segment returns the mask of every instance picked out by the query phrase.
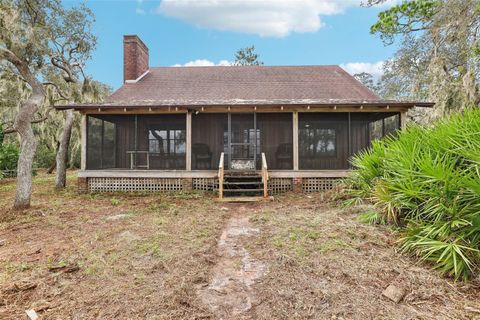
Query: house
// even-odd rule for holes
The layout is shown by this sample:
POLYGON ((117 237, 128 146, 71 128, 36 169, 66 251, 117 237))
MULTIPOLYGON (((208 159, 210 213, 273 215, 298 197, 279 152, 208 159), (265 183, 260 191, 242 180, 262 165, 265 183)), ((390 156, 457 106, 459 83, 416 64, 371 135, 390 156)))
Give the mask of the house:
POLYGON ((383 100, 338 66, 242 66, 188 67, 149 67, 149 48, 135 35, 126 35, 124 39, 124 85, 102 103, 59 106, 58 110, 72 108, 82 114, 82 145, 81 168, 78 175, 79 188, 93 192, 110 191, 170 191, 196 189, 220 191, 220 196, 262 190, 261 196, 290 190, 307 192, 328 189, 338 179, 348 174, 350 157, 369 146, 372 141, 393 133, 404 125, 406 111, 414 106, 431 107, 433 103, 383 100))

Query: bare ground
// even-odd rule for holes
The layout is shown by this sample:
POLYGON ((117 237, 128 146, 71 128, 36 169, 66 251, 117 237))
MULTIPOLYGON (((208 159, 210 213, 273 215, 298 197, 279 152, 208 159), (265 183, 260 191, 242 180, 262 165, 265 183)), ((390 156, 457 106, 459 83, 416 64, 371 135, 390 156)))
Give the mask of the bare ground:
MULTIPOLYGON (((60 193, 53 192, 53 177, 40 174, 35 180, 32 208, 20 214, 9 211, 15 187, 12 181, 0 185, 0 319, 24 319, 26 309, 35 309, 41 319, 480 319, 479 280, 464 284, 439 277, 435 271, 396 251, 396 236, 390 228, 365 225, 358 222, 357 215, 365 209, 342 209, 324 194, 298 195, 288 194, 276 197, 274 202, 249 204, 218 204, 210 194, 184 193, 168 195, 78 195, 73 186, 60 193), (405 289, 406 296, 397 304, 383 296, 382 292, 391 282, 405 289)), ((74 185, 73 174, 68 181, 74 185)))

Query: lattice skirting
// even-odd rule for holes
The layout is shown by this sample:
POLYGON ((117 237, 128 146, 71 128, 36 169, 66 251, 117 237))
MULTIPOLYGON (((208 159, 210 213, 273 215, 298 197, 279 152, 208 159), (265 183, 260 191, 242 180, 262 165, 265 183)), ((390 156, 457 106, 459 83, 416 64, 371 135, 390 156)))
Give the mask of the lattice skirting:
POLYGON ((192 186, 193 190, 212 191, 217 191, 218 189, 218 179, 216 178, 193 178, 192 181, 192 186))
POLYGON ((180 191, 184 189, 184 185, 182 183, 182 179, 178 178, 105 178, 93 177, 88 179, 88 191, 93 192, 163 192, 180 191))
POLYGON ((316 192, 330 190, 334 188, 336 184, 340 182, 342 178, 323 178, 317 177, 319 178, 303 178, 302 181, 302 191, 305 192, 316 192))
MULTIPOLYGON (((218 179, 214 178, 194 178, 189 181, 185 181, 181 178, 113 178, 91 177, 87 179, 88 192, 167 192, 187 190, 191 189, 195 190, 210 191, 218 191, 218 179)), ((301 187, 303 192, 315 192, 329 190, 333 189, 337 183, 341 182, 341 178, 325 178, 317 177, 315 178, 302 178, 301 187)), ((269 188, 272 195, 292 191, 294 188, 293 178, 270 178, 269 183, 269 188)))
POLYGON ((293 189, 293 179, 291 178, 270 178, 268 182, 271 194, 277 194, 286 192, 294 190, 293 189))

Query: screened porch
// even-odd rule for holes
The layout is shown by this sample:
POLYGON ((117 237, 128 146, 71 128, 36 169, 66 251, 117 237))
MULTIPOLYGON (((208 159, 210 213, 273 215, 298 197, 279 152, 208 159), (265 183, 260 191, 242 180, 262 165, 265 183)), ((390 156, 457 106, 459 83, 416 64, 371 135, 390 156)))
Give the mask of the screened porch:
POLYGON ((261 154, 265 153, 269 170, 287 171, 300 170, 345 170, 349 168, 349 160, 352 155, 368 147, 373 140, 395 133, 400 127, 400 115, 396 112, 325 112, 229 113, 216 113, 189 112, 174 114, 155 114, 129 115, 91 114, 86 116, 86 170, 212 171, 218 169, 221 152, 225 153, 225 167, 229 170, 259 170, 261 163, 261 154))

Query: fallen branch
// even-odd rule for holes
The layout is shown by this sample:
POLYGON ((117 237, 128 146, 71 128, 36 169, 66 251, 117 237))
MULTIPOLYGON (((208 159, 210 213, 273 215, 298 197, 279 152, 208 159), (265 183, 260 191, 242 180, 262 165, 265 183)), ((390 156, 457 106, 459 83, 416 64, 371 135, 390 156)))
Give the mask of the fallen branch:
POLYGON ((63 265, 65 266, 50 267, 49 270, 51 272, 57 272, 72 273, 77 271, 81 269, 76 265, 72 265, 68 266, 69 265, 63 265))
POLYGON ((14 293, 22 291, 26 291, 31 290, 37 287, 37 284, 35 283, 25 283, 19 284, 15 283, 8 288, 3 291, 6 293, 14 293))

